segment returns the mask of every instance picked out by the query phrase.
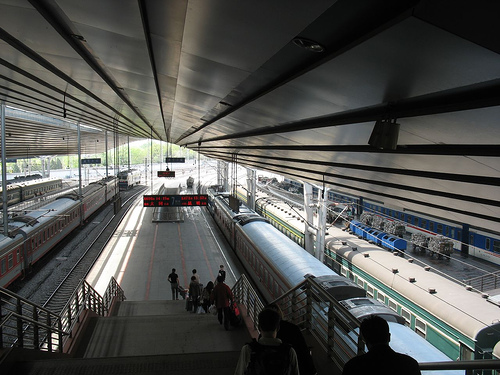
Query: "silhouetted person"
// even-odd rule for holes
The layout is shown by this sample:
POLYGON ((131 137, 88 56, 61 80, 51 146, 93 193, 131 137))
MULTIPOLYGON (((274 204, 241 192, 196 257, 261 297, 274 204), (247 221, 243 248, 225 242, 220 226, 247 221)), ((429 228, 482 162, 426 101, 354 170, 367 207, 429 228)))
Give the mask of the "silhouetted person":
POLYGON ((221 276, 222 277, 222 281, 225 282, 226 275, 226 271, 224 270, 224 266, 222 265, 220 265, 220 268, 218 272, 218 276, 221 276))
POLYGON ((300 372, 301 375, 313 375, 317 373, 309 348, 299 327, 293 323, 285 320, 283 320, 283 312, 277 304, 274 303, 267 306, 266 308, 277 311, 281 319, 279 329, 277 333, 277 338, 283 342, 291 345, 295 351, 297 356, 300 372))
POLYGON ((258 341, 255 340, 250 343, 243 346, 240 355, 234 375, 252 374, 276 374, 299 375, 298 363, 296 353, 290 344, 284 343, 276 337, 280 326, 281 317, 277 311, 270 309, 263 309, 258 316, 258 327, 261 335, 258 341))
POLYGON ((177 274, 176 275, 176 270, 177 269, 173 268, 171 274, 168 275, 168 281, 169 281, 171 285, 172 297, 173 300, 178 300, 178 296, 179 290, 178 291, 179 283, 179 278, 177 274))
POLYGON ((368 348, 368 352, 350 359, 345 365, 342 374, 347 375, 371 374, 396 375, 421 375, 418 362, 410 356, 396 352, 389 346, 390 336, 388 323, 379 316, 370 316, 361 322, 360 332, 368 348))
POLYGON ((191 280, 189 287, 189 298, 191 299, 192 303, 192 313, 196 313, 199 304, 200 294, 201 296, 200 287, 200 283, 197 281, 196 276, 192 275, 191 280))

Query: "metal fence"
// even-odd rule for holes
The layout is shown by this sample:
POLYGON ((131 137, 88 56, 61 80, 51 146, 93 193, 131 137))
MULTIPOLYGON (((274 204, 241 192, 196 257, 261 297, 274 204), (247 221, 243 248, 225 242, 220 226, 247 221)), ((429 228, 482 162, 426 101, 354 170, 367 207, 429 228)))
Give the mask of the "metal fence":
MULTIPOLYGON (((283 318, 296 324, 311 333, 323 349, 326 354, 338 368, 342 369, 347 361, 354 356, 363 353, 365 345, 358 333, 359 321, 334 299, 312 278, 308 278, 274 302, 283 310, 283 318)), ((458 361, 419 363, 421 371, 436 371, 440 373, 457 370, 463 370, 466 375, 500 375, 500 359, 484 360, 458 361)), ((246 277, 243 274, 232 289, 237 303, 242 304, 246 307, 247 314, 257 329, 257 316, 265 306, 259 296, 246 277)))
POLYGON ((111 306, 114 300, 125 300, 124 292, 113 277, 110 282, 104 296, 100 296, 86 281, 82 280, 60 315, 54 313, 15 294, 4 288, 0 288, 0 349, 11 347, 16 347, 41 350, 53 352, 63 352, 64 345, 67 339, 71 338, 71 333, 75 325, 79 323, 81 314, 85 310, 90 310, 101 316, 105 316, 109 314, 111 306))

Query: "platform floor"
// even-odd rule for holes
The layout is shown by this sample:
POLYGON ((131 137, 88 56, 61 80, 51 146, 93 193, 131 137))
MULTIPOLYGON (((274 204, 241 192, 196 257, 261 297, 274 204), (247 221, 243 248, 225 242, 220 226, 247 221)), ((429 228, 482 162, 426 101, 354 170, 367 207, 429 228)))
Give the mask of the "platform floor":
MULTIPOLYGON (((244 325, 225 331, 213 315, 188 313, 185 309, 185 301, 181 299, 173 301, 167 276, 175 267, 183 286, 188 287, 193 268, 197 270, 202 284, 215 280, 220 264, 224 265, 226 272, 226 282, 231 288, 241 275, 242 267, 205 208, 195 207, 184 207, 184 222, 153 222, 153 209, 142 207, 142 200, 129 213, 118 229, 86 280, 100 293, 104 293, 112 275, 124 290, 127 300, 120 305, 116 316, 95 320, 79 355, 85 358, 100 361, 105 358, 120 357, 133 364, 132 357, 148 357, 161 368, 167 366, 170 374, 178 374, 170 371, 176 367, 190 369, 179 374, 203 373, 232 374, 242 346, 252 338, 244 325), (103 339, 112 331, 119 332, 113 341, 103 339), (210 366, 205 362, 208 357, 212 361, 210 366)), ((322 349, 318 347, 312 350, 322 354, 314 359, 319 375, 336 374, 333 363, 327 358, 322 349)), ((313 337, 305 337, 312 349, 317 345, 313 337)))
POLYGON ((172 299, 170 285, 166 278, 174 267, 183 287, 188 288, 193 269, 197 270, 201 283, 205 285, 209 281, 215 281, 220 265, 224 265, 226 272, 226 282, 231 288, 240 276, 241 265, 220 233, 205 208, 197 207, 184 207, 184 222, 153 222, 153 208, 143 208, 141 200, 129 213, 116 232, 86 280, 100 293, 104 292, 112 275, 116 279, 125 292, 127 300, 139 301, 172 299))

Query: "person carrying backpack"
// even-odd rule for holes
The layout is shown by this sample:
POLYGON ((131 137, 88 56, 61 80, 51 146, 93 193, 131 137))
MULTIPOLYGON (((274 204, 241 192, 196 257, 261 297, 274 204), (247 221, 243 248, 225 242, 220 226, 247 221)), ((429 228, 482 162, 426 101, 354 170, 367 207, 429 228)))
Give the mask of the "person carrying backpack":
POLYGON ((280 316, 277 311, 270 309, 263 309, 258 316, 258 326, 261 336, 258 341, 254 341, 243 346, 239 358, 234 375, 299 375, 299 370, 296 352, 289 344, 283 343, 280 339, 276 338, 279 328, 280 316))

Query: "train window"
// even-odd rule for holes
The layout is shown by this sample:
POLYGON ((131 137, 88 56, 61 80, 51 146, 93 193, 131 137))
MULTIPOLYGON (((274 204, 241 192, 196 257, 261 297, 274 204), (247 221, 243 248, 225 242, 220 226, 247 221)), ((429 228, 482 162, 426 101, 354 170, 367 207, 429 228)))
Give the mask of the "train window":
POLYGON ((374 296, 374 288, 371 286, 367 284, 367 289, 366 287, 367 293, 368 296, 373 298, 374 296))
POLYGON ((401 310, 401 314, 405 320, 405 325, 409 327, 411 326, 411 313, 405 309, 403 307, 401 310))
POLYGON ((414 217, 413 224, 417 226, 419 225, 419 219, 418 217, 414 217))
POLYGON ((389 307, 396 312, 397 312, 397 304, 393 301, 390 299, 389 300, 389 307))
POLYGON ((486 250, 490 250, 490 245, 491 247, 490 240, 489 238, 485 238, 485 248, 486 250))
POLYGON ((443 225, 439 223, 437 223, 436 227, 436 231, 437 233, 441 233, 442 235, 443 231, 443 225))
POLYGON ((470 245, 474 246, 475 245, 474 234, 470 234, 469 242, 469 246, 470 245))
POLYGON ((364 288, 364 281, 362 279, 358 278, 357 279, 357 283, 360 287, 364 288))
POLYGON ((6 273, 6 262, 4 257, 1 261, 1 273, 2 275, 6 273))
POLYGON ((425 229, 427 228, 427 220, 423 219, 421 219, 421 227, 425 229))
POLYGON ((377 294, 377 300, 385 304, 385 295, 379 292, 377 294))
POLYGON ((450 228, 450 235, 448 235, 452 238, 455 238, 455 228, 450 228))
POLYGON ((424 338, 426 337, 426 323, 423 321, 417 318, 416 319, 416 323, 415 327, 417 334, 418 334, 424 338))
POLYGON ((279 295, 279 287, 277 282, 275 280, 274 283, 274 295, 277 296, 279 295))
POLYGON ((18 248, 16 251, 16 263, 19 263, 20 259, 20 251, 18 248))
POLYGON ((498 240, 493 240, 493 251, 499 253, 500 253, 500 241, 498 240))
POLYGON ((406 222, 411 224, 412 222, 412 216, 410 215, 408 215, 406 219, 406 222))
POLYGON ((430 231, 434 231, 434 222, 429 222, 429 229, 430 231))
POLYGON ((450 230, 449 226, 445 226, 445 229, 443 234, 446 236, 449 236, 449 228, 450 230))

